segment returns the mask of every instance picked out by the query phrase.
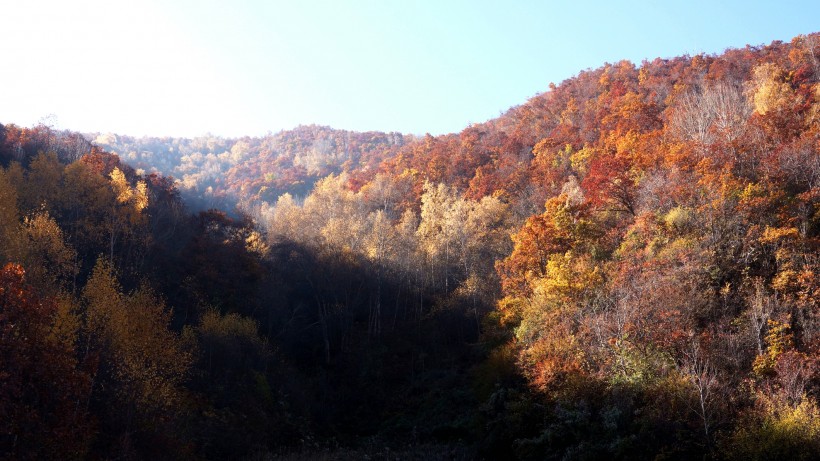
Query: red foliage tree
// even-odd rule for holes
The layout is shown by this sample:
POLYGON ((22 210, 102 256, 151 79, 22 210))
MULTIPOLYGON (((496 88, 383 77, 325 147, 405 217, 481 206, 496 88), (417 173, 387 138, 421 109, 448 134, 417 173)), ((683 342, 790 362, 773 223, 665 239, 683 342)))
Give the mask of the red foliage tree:
POLYGON ((79 370, 72 344, 55 331, 57 307, 53 300, 38 298, 34 292, 24 281, 24 270, 18 265, 8 264, 0 272, 0 457, 15 459, 67 459, 83 457, 89 437, 89 426, 85 409, 90 387, 88 376, 79 370))

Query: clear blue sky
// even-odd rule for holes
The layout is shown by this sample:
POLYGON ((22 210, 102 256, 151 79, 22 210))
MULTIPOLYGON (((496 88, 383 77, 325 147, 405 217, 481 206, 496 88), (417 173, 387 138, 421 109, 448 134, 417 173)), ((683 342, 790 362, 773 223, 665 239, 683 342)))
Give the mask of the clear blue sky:
POLYGON ((639 63, 644 59, 702 53, 721 53, 725 48, 769 43, 820 30, 820 1, 584 1, 507 1, 388 0, 356 1, 96 0, 66 1, 21 0, 6 3, 0 11, 0 122, 28 126, 53 113, 58 128, 140 135, 196 136, 208 132, 224 136, 253 135, 314 123, 346 129, 438 134, 460 130, 472 122, 483 122, 580 71, 623 59, 639 63))

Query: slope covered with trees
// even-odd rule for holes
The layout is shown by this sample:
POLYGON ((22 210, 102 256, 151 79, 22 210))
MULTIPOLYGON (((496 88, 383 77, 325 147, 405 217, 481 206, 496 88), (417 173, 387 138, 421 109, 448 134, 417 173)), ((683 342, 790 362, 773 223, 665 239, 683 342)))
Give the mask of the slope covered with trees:
MULTIPOLYGON (((69 133, 5 126, 0 134, 0 260, 6 264, 0 276, 0 411, 0 454, 11 457, 247 458, 263 456, 428 459, 817 459, 820 439, 820 34, 783 43, 633 64, 625 61, 578 74, 495 119, 449 135, 414 139, 375 133, 360 135, 308 126, 258 141, 270 155, 242 156, 219 167, 222 188, 236 194, 247 214, 235 218, 217 210, 189 214, 172 179, 155 174, 148 163, 132 166, 69 133), (310 191, 275 182, 300 165, 310 191), (299 157, 310 144, 317 156, 299 157)), ((209 147, 218 159, 249 139, 209 147)))

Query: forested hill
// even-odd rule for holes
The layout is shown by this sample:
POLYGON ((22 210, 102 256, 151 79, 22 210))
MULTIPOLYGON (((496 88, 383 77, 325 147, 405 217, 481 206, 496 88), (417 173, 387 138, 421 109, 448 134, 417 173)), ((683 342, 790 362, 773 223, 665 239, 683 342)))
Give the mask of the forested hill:
POLYGON ((775 87, 787 83, 798 100, 791 117, 799 120, 810 108, 818 57, 811 50, 817 34, 795 38, 791 43, 775 42, 769 45, 727 50, 723 55, 698 55, 645 61, 639 65, 624 61, 584 71, 511 109, 498 118, 469 126, 459 133, 424 137, 378 132, 359 133, 312 125, 257 138, 232 139, 208 136, 196 138, 140 138, 111 134, 90 134, 85 136, 103 149, 117 154, 127 163, 140 171, 174 177, 182 194, 199 208, 240 203, 247 207, 264 202, 272 203, 285 192, 303 198, 318 180, 331 174, 348 173, 349 186, 356 191, 380 172, 393 177, 410 174, 416 178, 416 197, 420 190, 420 178, 455 186, 463 195, 474 199, 501 193, 531 212, 559 190, 567 176, 584 179, 591 165, 594 172, 587 185, 601 174, 597 152, 608 151, 622 157, 629 149, 659 158, 660 136, 637 136, 652 133, 681 140, 713 143, 717 130, 738 137, 740 125, 751 116, 755 105, 765 104, 765 97, 776 98, 775 87), (752 93, 768 81, 771 87, 755 97, 752 93), (624 145, 626 139, 644 144, 624 145), (761 62, 773 65, 758 69, 761 62))
POLYGON ((625 61, 582 72, 493 120, 447 135, 416 138, 376 133, 356 134, 309 126, 255 140, 176 140, 173 154, 164 142, 110 138, 124 153, 115 155, 73 133, 5 125, 0 131, 0 458, 284 459, 817 459, 820 443, 820 33, 781 43, 634 64, 625 61), (217 209, 192 214, 179 197, 185 177, 208 195, 235 194, 246 212, 235 218, 217 209), (145 159, 187 154, 162 166, 135 163, 146 151, 145 159), (151 171, 178 168, 180 183, 151 171), (194 164, 210 164, 211 171, 186 170, 194 164))
POLYGON ((338 130, 323 126, 309 125, 261 137, 225 138, 207 135, 195 138, 166 138, 146 137, 138 138, 114 134, 88 133, 85 137, 104 150, 114 153, 131 166, 147 173, 156 173, 177 179, 177 186, 190 205, 196 208, 231 208, 239 202, 248 203, 255 200, 274 200, 283 193, 305 196, 317 180, 330 174, 338 174, 344 171, 368 171, 376 168, 380 162, 394 154, 397 149, 414 138, 396 133, 367 132, 363 133, 338 130))

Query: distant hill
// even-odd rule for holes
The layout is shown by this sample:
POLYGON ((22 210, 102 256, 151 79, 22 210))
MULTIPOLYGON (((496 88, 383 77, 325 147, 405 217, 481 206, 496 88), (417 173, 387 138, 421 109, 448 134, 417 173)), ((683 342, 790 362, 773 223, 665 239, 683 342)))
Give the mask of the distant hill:
POLYGON ((361 133, 314 125, 308 125, 260 137, 225 138, 207 135, 195 138, 137 137, 107 133, 90 133, 85 136, 104 150, 112 152, 139 171, 154 172, 175 178, 179 189, 190 205, 196 208, 231 208, 239 202, 248 203, 257 200, 272 201, 285 192, 298 196, 306 195, 318 179, 345 171, 367 172, 376 168, 381 162, 395 154, 397 149, 415 138, 398 133, 367 132, 361 133))

